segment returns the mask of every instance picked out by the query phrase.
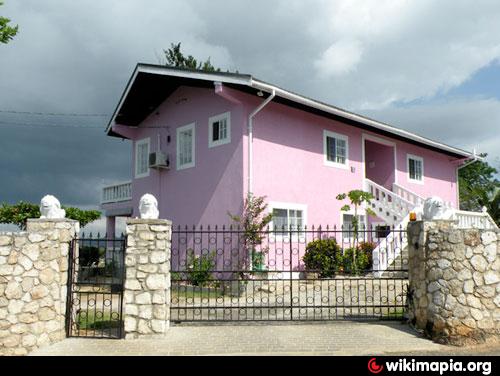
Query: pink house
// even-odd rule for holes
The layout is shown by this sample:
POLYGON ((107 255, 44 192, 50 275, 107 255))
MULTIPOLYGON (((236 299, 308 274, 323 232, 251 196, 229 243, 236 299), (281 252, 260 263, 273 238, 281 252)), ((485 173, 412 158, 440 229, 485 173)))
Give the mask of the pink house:
POLYGON ((133 143, 131 181, 104 187, 102 204, 107 220, 107 233, 114 233, 115 216, 138 216, 138 201, 143 194, 151 193, 158 199, 160 216, 172 220, 175 225, 219 225, 232 223, 227 213, 240 213, 244 199, 249 192, 265 197, 274 216, 273 225, 344 225, 352 222, 352 214, 339 210, 345 203, 336 200, 336 195, 354 189, 370 190, 376 197, 372 205, 379 219, 368 219, 361 210, 361 220, 394 225, 404 223, 410 210, 428 196, 439 196, 452 207, 458 208, 457 170, 463 163, 476 157, 471 153, 288 91, 243 74, 191 71, 152 65, 138 64, 129 81, 107 128, 107 135, 127 139, 133 143))

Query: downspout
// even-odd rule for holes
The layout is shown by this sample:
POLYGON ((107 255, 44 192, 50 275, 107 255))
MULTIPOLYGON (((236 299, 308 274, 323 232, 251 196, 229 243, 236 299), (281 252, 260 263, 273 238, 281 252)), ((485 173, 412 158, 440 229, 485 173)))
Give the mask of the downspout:
POLYGON ((484 158, 477 155, 476 153, 476 149, 474 147, 473 152, 473 154, 472 159, 460 166, 457 166, 456 172, 457 196, 457 209, 460 209, 460 200, 459 189, 460 191, 459 182, 459 170, 470 165, 475 162, 484 160, 484 158))
POLYGON ((276 90, 272 89, 270 96, 265 100, 256 108, 249 114, 248 121, 248 169, 247 173, 248 191, 249 196, 253 194, 253 119, 257 113, 259 113, 275 96, 275 91, 276 90))

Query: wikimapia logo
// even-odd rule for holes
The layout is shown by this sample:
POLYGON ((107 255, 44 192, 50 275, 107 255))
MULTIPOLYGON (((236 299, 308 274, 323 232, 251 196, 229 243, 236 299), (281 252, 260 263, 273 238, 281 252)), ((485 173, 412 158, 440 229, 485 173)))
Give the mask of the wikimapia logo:
POLYGON ((368 362, 368 370, 372 373, 377 374, 381 372, 384 368, 384 366, 382 365, 377 365, 376 362, 376 358, 371 358, 368 362))
POLYGON ((405 358, 398 360, 400 361, 385 362, 385 367, 376 363, 376 358, 371 358, 368 362, 368 370, 374 374, 380 374, 385 368, 387 372, 439 372, 440 376, 447 372, 479 372, 484 375, 491 375, 491 362, 473 362, 463 363, 460 361, 454 362, 453 358, 448 361, 416 361, 414 358, 409 361, 405 358))

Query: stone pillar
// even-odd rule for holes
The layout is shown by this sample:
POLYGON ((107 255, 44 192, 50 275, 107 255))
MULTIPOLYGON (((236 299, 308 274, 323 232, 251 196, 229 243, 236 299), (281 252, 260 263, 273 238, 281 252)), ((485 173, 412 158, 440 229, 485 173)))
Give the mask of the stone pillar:
POLYGON ((65 326, 69 248, 71 242, 79 232, 79 225, 77 221, 65 219, 30 219, 27 223, 27 232, 0 233, 0 355, 24 355, 39 347, 53 343, 65 338, 65 326))
POLYGON ((454 221, 440 221, 418 222, 411 222, 408 226, 409 254, 409 317, 416 327, 425 331, 428 336, 440 342, 460 345, 470 343, 479 343, 489 339, 500 340, 500 231, 473 229, 459 229, 454 221))
POLYGON ((126 275, 124 290, 124 317, 125 339, 156 337, 164 336, 169 326, 170 284, 171 221, 159 219, 127 219, 127 245, 125 257, 126 275))

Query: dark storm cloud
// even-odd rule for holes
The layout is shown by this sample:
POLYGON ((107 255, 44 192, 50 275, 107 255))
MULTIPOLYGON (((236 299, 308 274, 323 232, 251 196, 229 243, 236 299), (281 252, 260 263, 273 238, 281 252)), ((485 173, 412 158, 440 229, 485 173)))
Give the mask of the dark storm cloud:
MULTIPOLYGON (((101 186, 130 177, 130 145, 115 138, 106 137, 102 129, 66 128, 7 127, 0 125, 0 169, 1 173, 0 186, 0 197, 2 201, 15 202, 21 200, 38 202, 44 194, 54 194, 65 204, 84 206, 96 206, 99 202, 101 186)), ((48 118, 44 123, 49 123, 48 118)))
MULTIPOLYGON (((500 109, 498 98, 484 104, 484 99, 468 98, 436 105, 394 108, 393 103, 432 97, 462 83, 483 67, 494 62, 500 56, 499 33, 500 7, 497 1, 481 0, 472 9, 468 2, 446 1, 439 2, 407 1, 322 0, 230 1, 173 0, 125 1, 7 0, 0 12, 19 24, 20 32, 10 44, 0 46, 0 108, 24 111, 98 113, 111 114, 134 67, 137 62, 158 63, 162 50, 174 42, 182 41, 185 52, 201 58, 211 57, 212 62, 223 69, 238 70, 306 95, 356 111, 372 109, 372 116, 461 147, 477 147, 498 156, 500 109)), ((66 128, 42 128, 6 126, 1 122, 105 126, 107 118, 37 117, 0 113, 0 201, 37 200, 45 193, 55 194, 63 203, 97 208, 102 185, 130 179, 130 143, 107 137, 101 129, 66 128)))

